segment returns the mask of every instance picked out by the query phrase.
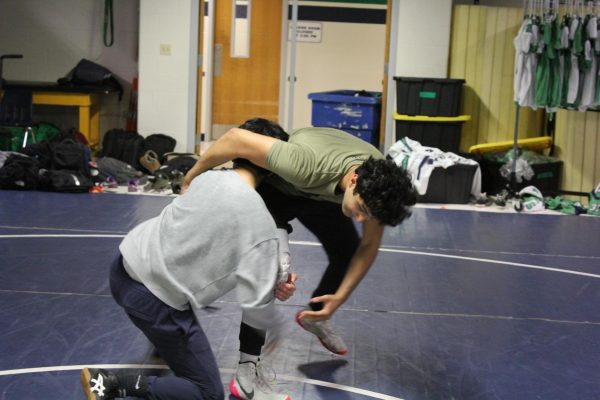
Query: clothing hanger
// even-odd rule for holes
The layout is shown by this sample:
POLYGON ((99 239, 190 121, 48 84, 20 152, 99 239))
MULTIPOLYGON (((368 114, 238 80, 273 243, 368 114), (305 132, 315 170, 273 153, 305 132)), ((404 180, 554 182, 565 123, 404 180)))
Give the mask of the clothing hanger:
POLYGON ((567 0, 566 5, 567 15, 569 16, 573 16, 573 14, 574 0, 567 0))
POLYGON ((538 6, 538 10, 540 19, 541 20, 543 21, 545 16, 547 15, 546 8, 546 0, 539 0, 538 6))
POLYGON ((526 19, 531 17, 531 5, 533 1, 534 0, 523 0, 523 18, 526 19))
POLYGON ((541 21, 543 21, 546 14, 545 11, 545 0, 539 0, 538 3, 538 17, 539 17, 541 21))
POLYGON ((551 6, 554 11, 554 12, 557 17, 558 18, 560 14, 560 1, 558 0, 552 0, 551 6))

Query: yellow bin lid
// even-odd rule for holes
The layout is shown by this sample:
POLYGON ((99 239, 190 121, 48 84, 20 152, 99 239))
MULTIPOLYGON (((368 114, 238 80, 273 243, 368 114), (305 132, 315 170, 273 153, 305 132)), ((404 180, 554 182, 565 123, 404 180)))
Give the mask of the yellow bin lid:
MULTIPOLYGON (((469 148, 470 153, 481 155, 486 153, 507 151, 513 147, 514 142, 510 140, 498 142, 474 145, 469 148)), ((517 141, 518 147, 534 151, 540 151, 549 148, 552 144, 552 138, 549 136, 543 136, 543 137, 520 139, 517 141)))
POLYGON ((393 115, 393 119, 403 121, 421 122, 438 123, 442 123, 447 122, 451 123, 456 122, 465 122, 471 119, 471 115, 462 115, 454 117, 437 117, 418 115, 407 115, 395 113, 393 115))

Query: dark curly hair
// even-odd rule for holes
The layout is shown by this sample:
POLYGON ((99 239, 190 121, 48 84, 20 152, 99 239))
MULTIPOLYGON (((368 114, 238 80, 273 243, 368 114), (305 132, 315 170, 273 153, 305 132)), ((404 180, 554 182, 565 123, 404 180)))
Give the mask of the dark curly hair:
POLYGON ((251 118, 238 127, 249 131, 267 136, 273 137, 283 141, 288 141, 289 136, 283 129, 280 125, 269 120, 262 118, 251 118))
MULTIPOLYGON (((262 118, 253 118, 244 122, 239 128, 263 135, 272 137, 284 141, 288 141, 289 136, 283 129, 281 126, 269 120, 262 118)), ((270 174, 270 171, 252 164, 250 161, 240 158, 233 159, 234 168, 241 167, 249 168, 255 171, 260 176, 264 176, 270 174)))
POLYGON ((411 215, 410 207, 416 203, 417 194, 412 184, 410 176, 404 169, 398 166, 391 160, 375 159, 371 157, 355 170, 358 176, 354 193, 359 194, 373 217, 385 225, 396 226, 411 215))

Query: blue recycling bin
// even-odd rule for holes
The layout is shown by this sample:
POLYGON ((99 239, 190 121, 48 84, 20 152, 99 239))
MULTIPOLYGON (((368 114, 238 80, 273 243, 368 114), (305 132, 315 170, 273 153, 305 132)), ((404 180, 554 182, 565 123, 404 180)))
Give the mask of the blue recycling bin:
POLYGON ((379 144, 379 135, 381 108, 381 92, 375 92, 352 90, 337 90, 333 91, 309 93, 308 97, 312 102, 312 125, 316 127, 327 127, 336 128, 345 131, 370 143, 377 147, 379 144))

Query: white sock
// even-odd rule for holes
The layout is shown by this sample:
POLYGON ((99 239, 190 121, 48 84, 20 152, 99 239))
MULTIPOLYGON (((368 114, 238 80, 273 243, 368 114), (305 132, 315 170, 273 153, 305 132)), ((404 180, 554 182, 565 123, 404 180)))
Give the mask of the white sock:
POLYGON ((240 352, 240 358, 239 363, 249 362, 258 363, 259 359, 259 356, 257 356, 249 354, 242 352, 240 352))

